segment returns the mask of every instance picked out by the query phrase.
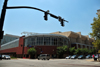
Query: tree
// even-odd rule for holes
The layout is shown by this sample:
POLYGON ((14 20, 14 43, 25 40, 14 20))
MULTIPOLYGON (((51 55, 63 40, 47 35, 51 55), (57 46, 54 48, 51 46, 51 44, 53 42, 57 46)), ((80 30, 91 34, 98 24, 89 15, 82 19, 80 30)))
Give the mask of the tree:
POLYGON ((88 49, 87 48, 83 48, 82 50, 82 54, 87 55, 88 53, 88 49))
POLYGON ((36 53, 36 49, 35 48, 31 48, 29 49, 28 50, 28 54, 29 54, 32 59, 36 53))
POLYGON ((57 47, 57 53, 60 59, 61 58, 62 58, 65 53, 67 52, 68 48, 67 46, 60 46, 62 47, 57 47))
POLYGON ((71 55, 75 54, 75 49, 76 51, 75 47, 71 47, 73 48, 69 48, 69 54, 71 55))
POLYGON ((92 50, 93 54, 96 54, 96 51, 98 50, 94 49, 92 50))
POLYGON ((93 43, 95 48, 96 46, 99 50, 100 48, 100 15, 98 15, 98 18, 93 17, 95 18, 92 20, 95 21, 91 24, 92 26, 92 33, 90 33, 90 36, 94 38, 95 40, 93 43))
POLYGON ((79 48, 75 50, 75 54, 79 54, 78 55, 82 54, 82 50, 83 49, 79 48))
POLYGON ((93 51, 92 50, 88 50, 88 54, 92 55, 93 53, 93 51))

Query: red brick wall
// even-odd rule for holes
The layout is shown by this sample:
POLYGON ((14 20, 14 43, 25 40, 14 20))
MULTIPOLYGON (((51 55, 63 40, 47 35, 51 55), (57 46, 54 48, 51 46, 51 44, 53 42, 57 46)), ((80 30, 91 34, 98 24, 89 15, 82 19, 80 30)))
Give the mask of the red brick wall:
MULTIPOLYGON (((36 46, 35 49, 37 50, 37 54, 52 54, 56 54, 57 46, 36 46), (41 47, 42 49, 43 52, 41 53, 41 47)), ((23 49, 24 41, 23 37, 25 36, 23 36, 19 38, 19 46, 17 47, 4 50, 1 50, 0 53, 10 53, 15 52, 17 54, 23 54, 23 49)), ((30 47, 24 47, 24 54, 27 54, 27 52, 29 48, 30 47)))
POLYGON ((16 54, 22 54, 23 50, 24 41, 23 37, 26 37, 24 36, 23 36, 19 38, 19 46, 17 48, 16 54))
MULTIPOLYGON (((57 46, 35 46, 36 51, 37 49, 37 54, 52 54, 56 54, 57 46), (41 47, 42 49, 43 52, 41 53, 41 47)), ((24 54, 27 54, 27 52, 29 48, 27 47, 25 47, 24 50, 24 54)))
POLYGON ((19 38, 19 46, 14 48, 7 49, 3 50, 0 50, 0 53, 10 53, 15 52, 17 54, 22 54, 23 47, 24 41, 23 37, 25 36, 23 36, 19 38), (21 47, 21 45, 22 45, 22 46, 21 47))
POLYGON ((2 50, 0 50, 0 53, 9 53, 16 52, 17 48, 17 47, 8 49, 2 50))

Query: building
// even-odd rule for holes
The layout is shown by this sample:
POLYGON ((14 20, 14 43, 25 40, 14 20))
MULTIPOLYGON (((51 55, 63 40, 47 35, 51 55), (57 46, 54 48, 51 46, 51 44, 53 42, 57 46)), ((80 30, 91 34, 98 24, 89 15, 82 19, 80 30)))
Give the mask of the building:
POLYGON ((9 42, 19 38, 19 36, 9 34, 5 34, 3 37, 3 39, 1 39, 1 45, 9 42))
POLYGON ((99 15, 100 15, 100 9, 98 9, 96 14, 99 15))
POLYGON ((38 33, 27 36, 18 37, 20 38, 14 40, 1 45, 0 53, 3 54, 9 54, 17 57, 21 57, 26 56, 24 57, 29 57, 28 52, 27 54, 28 49, 34 47, 37 51, 36 56, 38 56, 40 54, 50 54, 51 58, 53 56, 57 57, 57 55, 56 51, 58 46, 61 46, 66 45, 70 48, 71 47, 75 47, 76 49, 79 48, 84 48, 93 49, 93 44, 92 46, 93 39, 88 37, 88 36, 81 35, 81 32, 77 32, 77 33, 70 31, 68 32, 55 32, 47 34, 40 34, 38 33))
POLYGON ((70 31, 66 32, 54 32, 50 34, 56 34, 63 35, 69 38, 70 42, 69 40, 70 47, 74 47, 74 45, 76 49, 79 48, 84 48, 93 49, 93 44, 91 43, 95 40, 93 38, 89 38, 89 36, 87 35, 81 35, 81 32, 75 32, 77 33, 70 31))

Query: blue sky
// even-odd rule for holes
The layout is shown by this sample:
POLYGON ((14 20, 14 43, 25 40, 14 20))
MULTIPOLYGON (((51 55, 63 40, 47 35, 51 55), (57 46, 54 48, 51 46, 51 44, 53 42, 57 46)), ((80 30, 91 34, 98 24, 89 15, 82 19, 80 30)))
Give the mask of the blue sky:
MULTIPOLYGON (((70 22, 68 23, 66 22, 64 23, 65 25, 63 28, 60 23, 57 18, 56 20, 48 15, 48 21, 45 21, 43 15, 44 17, 44 13, 36 10, 30 9, 7 9, 5 18, 3 30, 4 30, 4 34, 10 34, 17 35, 21 36, 21 33, 25 31, 27 32, 42 33, 48 33, 55 32, 59 31, 64 32, 68 31, 81 32, 82 35, 88 35, 91 31, 92 33, 91 24, 92 22, 93 24, 93 18, 98 16, 96 14, 98 9, 100 9, 100 0, 8 0, 8 6, 29 6, 39 8, 46 11, 49 10, 50 12, 51 13, 55 15, 60 16, 66 20, 70 22)), ((0 9, 1 11, 1 7, 4 0, 0 0, 1 1, 0 4, 0 9)))

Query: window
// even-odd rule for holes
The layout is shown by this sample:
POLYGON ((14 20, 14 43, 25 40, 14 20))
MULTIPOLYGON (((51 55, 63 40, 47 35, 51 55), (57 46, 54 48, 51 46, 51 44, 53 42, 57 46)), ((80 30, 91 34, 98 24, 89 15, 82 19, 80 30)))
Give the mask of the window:
POLYGON ((64 45, 68 45, 68 39, 64 39, 64 45))
POLYGON ((44 45, 50 45, 50 37, 44 37, 44 45))
POLYGON ((58 45, 61 46, 63 45, 63 39, 62 38, 58 38, 58 45))
POLYGON ((43 45, 43 37, 37 37, 37 45, 43 45))
POLYGON ((51 44, 53 45, 57 45, 57 38, 56 37, 52 37, 51 40, 51 44))

